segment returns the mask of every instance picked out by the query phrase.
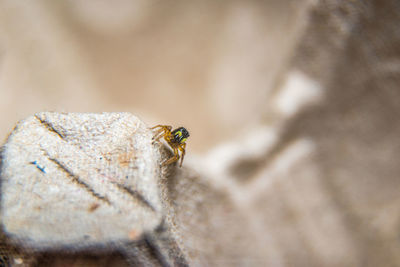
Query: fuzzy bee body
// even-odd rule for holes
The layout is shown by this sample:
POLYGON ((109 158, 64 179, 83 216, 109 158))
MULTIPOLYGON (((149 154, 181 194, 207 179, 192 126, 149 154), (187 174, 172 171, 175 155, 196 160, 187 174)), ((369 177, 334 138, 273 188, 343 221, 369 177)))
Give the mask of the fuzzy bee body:
POLYGON ((180 164, 180 168, 182 165, 183 159, 185 155, 186 141, 190 135, 188 131, 184 127, 180 127, 173 130, 171 126, 165 125, 156 125, 150 129, 154 129, 158 128, 157 132, 153 139, 158 141, 162 136, 164 139, 173 150, 174 152, 174 156, 167 160, 162 163, 163 166, 173 163, 181 159, 180 164), (181 151, 181 155, 179 155, 179 151, 181 151))

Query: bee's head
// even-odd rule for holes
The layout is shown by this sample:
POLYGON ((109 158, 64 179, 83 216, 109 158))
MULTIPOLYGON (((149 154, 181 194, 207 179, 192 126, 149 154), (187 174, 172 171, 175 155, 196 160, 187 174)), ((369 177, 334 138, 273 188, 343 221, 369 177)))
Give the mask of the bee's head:
POLYGON ((185 143, 187 139, 190 135, 188 131, 183 127, 180 127, 172 131, 172 135, 174 136, 174 141, 175 143, 179 143, 181 144, 185 143))

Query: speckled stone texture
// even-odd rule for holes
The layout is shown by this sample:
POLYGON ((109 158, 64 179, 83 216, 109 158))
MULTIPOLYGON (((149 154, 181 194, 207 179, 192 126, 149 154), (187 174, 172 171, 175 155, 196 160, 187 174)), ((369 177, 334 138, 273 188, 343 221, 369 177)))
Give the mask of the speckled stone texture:
POLYGON ((108 243, 123 242, 137 240, 144 232, 154 230, 161 222, 161 204, 157 178, 159 157, 152 143, 152 135, 144 123, 132 115, 125 113, 77 114, 49 113, 36 114, 19 123, 8 139, 3 151, 2 181, 1 188, 1 217, 5 232, 19 242, 39 248, 59 248, 68 247, 75 248, 89 246, 103 246, 108 243))

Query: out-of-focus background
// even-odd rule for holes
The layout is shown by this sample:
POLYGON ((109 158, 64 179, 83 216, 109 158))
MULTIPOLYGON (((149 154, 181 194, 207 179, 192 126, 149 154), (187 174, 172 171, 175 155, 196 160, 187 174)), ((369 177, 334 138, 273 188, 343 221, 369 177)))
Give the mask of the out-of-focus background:
POLYGON ((0 136, 3 141, 16 122, 35 112, 43 110, 73 112, 129 111, 139 116, 150 124, 160 123, 186 126, 194 135, 190 143, 190 151, 206 151, 219 142, 243 132, 247 126, 259 123, 267 106, 268 98, 276 84, 278 76, 287 63, 307 21, 306 14, 310 1, 173 1, 140 1, 119 0, 114 2, 104 1, 46 1, 26 2, 2 1, 0 12, 0 47, 1 129, 0 136))
MULTIPOLYGON (((235 200, 252 223, 241 227, 251 228, 257 238, 253 243, 258 259, 251 262, 251 256, 241 264, 280 266, 400 266, 400 125, 399 121, 400 105, 400 4, 395 0, 345 1, 341 0, 197 1, 102 1, 3 1, 0 6, 0 137, 3 142, 17 121, 39 111, 87 112, 130 111, 150 125, 161 123, 187 127, 191 133, 188 148, 188 163, 196 167, 196 158, 201 163, 197 168, 225 184, 235 200), (225 162, 236 153, 239 161, 225 162)), ((221 245, 220 256, 230 245, 226 243, 221 245)), ((228 265, 223 259, 217 265, 228 265)))

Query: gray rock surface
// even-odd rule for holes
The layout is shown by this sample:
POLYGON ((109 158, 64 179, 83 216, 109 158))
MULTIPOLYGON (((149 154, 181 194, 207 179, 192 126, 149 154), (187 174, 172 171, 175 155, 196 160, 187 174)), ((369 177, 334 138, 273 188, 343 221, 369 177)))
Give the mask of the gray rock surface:
POLYGON ((69 114, 45 112, 36 114, 19 123, 8 139, 3 151, 3 157, 1 193, 1 217, 4 230, 14 240, 36 248, 58 248, 69 247, 74 248, 137 240, 144 232, 154 230, 161 222, 161 203, 158 185, 159 154, 152 144, 152 134, 143 122, 128 113, 77 114, 69 114))
POLYGON ((250 223, 241 207, 236 206, 226 190, 216 187, 205 178, 203 171, 195 172, 188 162, 189 168, 175 169, 173 165, 161 168, 161 158, 171 156, 160 144, 152 142, 153 132, 142 122, 129 113, 104 113, 100 114, 43 112, 28 118, 18 124, 3 147, 1 177, 1 218, 4 231, 9 243, 34 253, 54 251, 89 251, 97 253, 104 251, 118 251, 124 255, 128 263, 136 266, 209 265, 214 263, 244 265, 253 262, 262 262, 262 250, 253 248, 256 239, 254 229, 242 227, 250 223))

